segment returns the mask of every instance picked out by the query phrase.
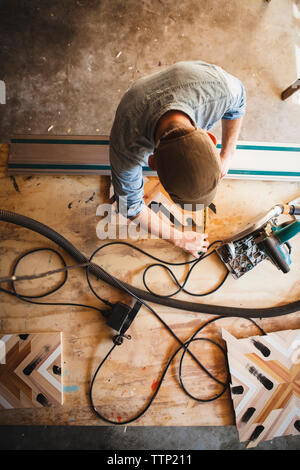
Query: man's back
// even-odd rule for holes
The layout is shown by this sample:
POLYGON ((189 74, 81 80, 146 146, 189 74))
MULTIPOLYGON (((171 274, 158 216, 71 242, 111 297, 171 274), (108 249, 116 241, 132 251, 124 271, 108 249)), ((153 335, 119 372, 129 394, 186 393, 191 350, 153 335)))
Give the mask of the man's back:
POLYGON ((155 128, 160 118, 170 110, 180 111, 189 117, 194 126, 207 130, 213 127, 215 123, 221 119, 233 120, 241 117, 245 112, 245 94, 243 85, 238 79, 217 66, 200 61, 189 61, 177 63, 161 71, 140 79, 136 81, 123 97, 117 109, 110 136, 110 157, 112 180, 116 197, 126 196, 127 200, 128 213, 132 218, 141 211, 143 204, 143 188, 142 165, 147 163, 148 156, 153 152, 155 145, 155 128))
POLYGON ((200 61, 189 61, 177 63, 163 70, 146 77, 141 78, 135 82, 123 97, 118 107, 111 133, 111 145, 135 162, 142 162, 148 154, 152 152, 155 144, 154 139, 154 133, 157 122, 164 113, 172 109, 184 112, 190 117, 197 127, 208 130, 230 110, 237 107, 237 111, 241 111, 241 100, 244 89, 240 81, 217 66, 200 61))

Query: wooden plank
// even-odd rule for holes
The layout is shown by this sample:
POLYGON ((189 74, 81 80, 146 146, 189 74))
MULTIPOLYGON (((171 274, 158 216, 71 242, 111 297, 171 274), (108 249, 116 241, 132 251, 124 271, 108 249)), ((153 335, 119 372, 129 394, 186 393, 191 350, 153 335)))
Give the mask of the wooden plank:
MULTIPOLYGON (((107 327, 104 318, 96 311, 75 307, 35 306, 0 293, 0 334, 12 332, 31 333, 63 331, 64 405, 60 408, 25 410, 5 410, 0 413, 0 424, 81 425, 106 425, 89 409, 88 390, 91 376, 112 345, 113 332, 107 327)), ((99 240, 95 231, 100 218, 96 212, 100 204, 109 203, 110 178, 106 176, 59 175, 7 176, 5 172, 8 146, 0 146, 2 169, 0 184, 0 207, 26 215, 46 224, 62 234, 87 255, 110 240, 99 240)), ((166 363, 179 344, 153 315, 143 306, 128 332, 133 337, 114 351, 95 384, 95 402, 106 416, 116 421, 135 416, 149 400, 166 363)), ((235 233, 259 213, 268 211, 274 204, 295 199, 300 193, 299 183, 223 180, 215 201, 217 213, 209 212, 208 229, 210 241, 235 233)), ((283 274, 268 262, 264 262, 239 281, 229 278, 222 288, 210 296, 195 301, 219 305, 247 307, 263 307, 283 304, 299 299, 300 241, 298 236, 292 240, 292 268, 289 274, 283 274)), ((229 391, 216 401, 203 403, 192 400, 181 389, 178 379, 179 356, 171 366, 155 401, 146 414, 131 425, 234 425, 234 415, 229 391)), ((7 276, 16 257, 23 252, 38 247, 56 247, 53 243, 30 231, 7 223, 0 223, 0 275, 7 276)), ((107 271, 133 285, 142 287, 142 271, 150 260, 123 246, 110 246, 95 258, 107 271)), ((186 340, 205 322, 214 316, 198 313, 178 311, 167 307, 151 304, 182 340, 186 340)), ((72 270, 64 289, 43 300, 77 302, 101 307, 101 303, 88 290, 84 272, 72 270)), ((216 256, 212 256, 196 268, 188 283, 188 288, 194 292, 209 290, 219 282, 225 272, 216 256)), ((203 374, 190 358, 185 357, 183 371, 184 381, 189 391, 200 397, 210 397, 221 391, 220 386, 203 374)), ((257 329, 245 319, 222 319, 208 327, 203 335, 222 343, 221 330, 222 326, 237 338, 258 335, 257 329)), ((191 346, 192 350, 211 371, 224 379, 226 367, 222 353, 206 342, 198 341, 191 346)), ((132 243, 163 259, 175 262, 189 259, 181 250, 173 248, 167 240, 143 239, 132 243)), ((26 274, 61 267, 59 260, 48 251, 23 260, 19 273, 26 274)), ((300 328, 299 312, 288 316, 260 320, 260 324, 268 331, 300 328)), ((155 268, 149 275, 149 285, 156 292, 165 294, 174 290, 174 285, 167 274, 155 268)), ((24 281, 19 286, 20 292, 33 294, 46 290, 62 279, 60 275, 42 281, 24 281)), ((101 296, 112 301, 129 301, 129 297, 101 282, 92 281, 101 296)), ((177 267, 175 271, 181 281, 186 273, 185 267, 177 267)), ((178 299, 192 300, 186 293, 180 293, 178 299)), ((64 254, 67 262, 72 263, 70 257, 64 254)))
POLYGON ((19 135, 12 137, 8 165, 8 174, 51 174, 55 173, 70 174, 106 174, 110 173, 108 153, 108 136, 49 136, 45 135, 33 136, 19 135))
MULTIPOLYGON (((26 136, 13 136, 8 163, 8 175, 21 174, 98 174, 105 175, 110 174, 109 149, 109 136, 26 136)), ((239 141, 237 145, 236 154, 228 173, 226 179, 245 179, 285 181, 300 181, 299 161, 300 155, 300 144, 295 144, 260 142, 249 142, 239 141)), ((150 176, 156 176, 156 172, 152 171, 145 163, 143 169, 144 174, 150 176)), ((219 142, 216 147, 221 147, 219 142)))

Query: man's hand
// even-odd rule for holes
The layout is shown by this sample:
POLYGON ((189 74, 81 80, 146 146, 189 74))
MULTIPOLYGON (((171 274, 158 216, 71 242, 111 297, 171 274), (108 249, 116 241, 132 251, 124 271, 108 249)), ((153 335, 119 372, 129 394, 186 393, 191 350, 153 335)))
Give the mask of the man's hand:
POLYGON ((229 151, 231 152, 222 152, 220 153, 221 163, 221 179, 223 179, 227 174, 231 165, 231 163, 234 157, 234 151, 229 151))
POLYGON ((144 206, 142 210, 134 220, 134 222, 140 224, 141 227, 153 235, 165 238, 163 235, 168 234, 166 238, 168 241, 177 247, 181 248, 191 254, 196 258, 200 257, 199 251, 206 252, 209 245, 207 238, 207 234, 202 234, 197 232, 189 231, 182 232, 159 218, 158 214, 154 213, 148 206, 144 206))
POLYGON ((177 247, 181 248, 185 251, 191 254, 196 258, 200 257, 199 251, 203 252, 207 252, 207 249, 209 245, 207 238, 207 234, 201 234, 197 232, 190 231, 186 232, 180 232, 179 230, 175 230, 172 238, 170 241, 177 247))

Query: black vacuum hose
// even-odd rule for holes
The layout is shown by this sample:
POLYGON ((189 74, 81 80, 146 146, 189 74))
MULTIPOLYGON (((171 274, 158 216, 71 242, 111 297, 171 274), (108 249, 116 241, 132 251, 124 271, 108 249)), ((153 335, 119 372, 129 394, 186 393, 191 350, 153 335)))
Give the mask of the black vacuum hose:
MULTIPOLYGON (((132 286, 122 281, 117 279, 109 274, 97 264, 93 263, 89 268, 89 272, 99 279, 118 289, 124 286, 124 291, 129 290, 135 295, 143 300, 182 310, 216 315, 255 318, 265 318, 279 316, 300 311, 300 300, 280 306, 265 308, 244 308, 205 304, 180 300, 171 298, 162 298, 141 289, 132 286)), ((63 249, 79 263, 85 263, 90 260, 61 235, 49 227, 35 220, 25 216, 4 210, 0 209, 0 220, 24 227, 42 235, 54 242, 63 249)))

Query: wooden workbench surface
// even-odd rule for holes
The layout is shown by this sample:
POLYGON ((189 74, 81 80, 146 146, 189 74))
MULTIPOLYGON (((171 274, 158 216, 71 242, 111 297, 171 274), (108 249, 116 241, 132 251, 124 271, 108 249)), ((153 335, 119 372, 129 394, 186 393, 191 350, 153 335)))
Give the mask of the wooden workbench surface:
MULTIPOLYGON (((33 305, 1 293, 0 319, 1 333, 63 332, 63 364, 64 406, 52 408, 8 410, 0 410, 0 424, 73 425, 104 425, 90 409, 88 394, 90 379, 96 367, 112 346, 112 332, 98 312, 80 307, 45 306, 33 305)), ((18 176, 14 178, 5 175, 8 146, 0 145, 1 164, 0 207, 31 217, 51 227, 73 243, 82 253, 89 255, 108 240, 98 240, 95 230, 100 218, 95 213, 98 205, 109 200, 109 176, 18 176)), ((135 416, 148 402, 164 367, 173 352, 178 348, 178 344, 153 314, 143 307, 128 332, 133 339, 115 349, 95 384, 94 400, 103 415, 120 422, 135 416)), ((178 294, 179 299, 222 305, 246 307, 265 307, 283 304, 296 300, 300 295, 300 236, 292 240, 292 268, 290 273, 284 275, 266 260, 243 278, 237 281, 230 277, 218 292, 207 297, 197 299, 186 294, 178 294)), ((209 214, 208 227, 210 241, 228 236, 238 231, 255 216, 270 209, 274 204, 290 201, 300 194, 299 183, 223 180, 216 199, 217 215, 209 214)), ((132 425, 234 425, 234 415, 229 391, 216 401, 204 403, 192 400, 180 388, 178 376, 179 355, 169 369, 152 407, 132 425)), ((13 262, 20 253, 39 247, 56 247, 53 243, 38 234, 14 225, 0 222, 0 276, 8 275, 13 262)), ((138 287, 142 287, 142 269, 150 260, 125 246, 107 248, 95 260, 112 274, 138 287)), ((186 340, 205 322, 214 316, 176 310, 155 304, 150 304, 182 340, 186 340)), ((72 270, 66 285, 60 291, 40 301, 73 302, 103 307, 88 289, 84 272, 72 270)), ((189 391, 200 398, 210 398, 221 391, 221 387, 207 377, 192 360, 186 356, 183 369, 184 383, 189 391)), ((224 270, 214 255, 197 267, 188 284, 190 291, 205 291, 211 289, 224 276, 224 270)), ((257 328, 245 319, 229 318, 220 320, 207 328, 202 336, 212 338, 222 344, 221 326, 240 338, 258 334, 257 328)), ((197 340, 190 348, 213 374, 224 380, 226 376, 226 366, 221 352, 209 343, 197 340)), ((149 239, 134 242, 138 246, 164 259, 172 261, 187 260, 187 256, 166 241, 149 239)), ((49 251, 26 259, 18 271, 28 274, 58 267, 59 263, 49 251)), ((300 327, 299 312, 287 316, 257 321, 267 332, 300 327)), ((149 275, 149 286, 159 293, 171 292, 174 287, 166 273, 155 270, 149 275)), ((32 294, 44 292, 61 278, 55 277, 19 284, 19 292, 32 294)), ((99 281, 93 282, 99 294, 111 301, 121 300, 128 301, 128 297, 99 281)), ((183 267, 176 270, 180 278, 186 271, 183 267)), ((73 259, 64 254, 66 261, 72 265, 73 259)))

